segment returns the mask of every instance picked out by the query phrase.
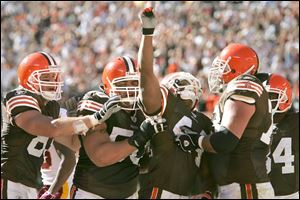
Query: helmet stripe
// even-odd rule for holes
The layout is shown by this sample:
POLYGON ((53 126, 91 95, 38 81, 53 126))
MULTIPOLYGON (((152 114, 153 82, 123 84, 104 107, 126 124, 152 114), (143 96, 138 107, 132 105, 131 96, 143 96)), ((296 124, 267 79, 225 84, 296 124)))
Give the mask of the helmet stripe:
POLYGON ((123 56, 123 59, 124 61, 128 72, 132 73, 135 72, 134 62, 127 56, 123 56))
POLYGON ((52 56, 49 54, 45 52, 40 52, 48 61, 49 65, 56 65, 56 63, 52 56))
POLYGON ((52 59, 54 63, 54 65, 58 65, 57 64, 54 58, 49 54, 48 54, 52 59))

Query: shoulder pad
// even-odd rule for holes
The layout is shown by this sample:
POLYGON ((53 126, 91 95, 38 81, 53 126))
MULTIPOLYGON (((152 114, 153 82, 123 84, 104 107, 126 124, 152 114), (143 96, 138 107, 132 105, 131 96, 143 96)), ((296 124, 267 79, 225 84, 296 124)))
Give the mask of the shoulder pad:
POLYGON ((94 113, 100 110, 105 102, 109 99, 109 96, 103 92, 101 91, 90 91, 86 93, 81 100, 82 101, 79 101, 77 109, 78 115, 85 115, 94 113))
POLYGON ((259 79, 258 80, 255 76, 249 75, 243 75, 233 80, 228 84, 226 90, 224 91, 228 94, 228 98, 234 95, 234 98, 237 97, 236 101, 237 100, 241 100, 245 99, 246 101, 244 102, 248 103, 250 102, 254 103, 263 94, 264 90, 264 89, 259 79))
POLYGON ((90 91, 86 93, 82 98, 82 100, 88 99, 92 99, 105 98, 109 98, 109 96, 103 91, 90 91))
POLYGON ((4 101, 7 111, 9 115, 15 116, 20 113, 29 110, 39 110, 37 111, 41 112, 41 110, 39 102, 39 96, 29 91, 22 88, 18 88, 6 94, 4 101))
POLYGON ((168 101, 167 101, 169 93, 169 90, 166 86, 162 85, 160 87, 162 95, 162 106, 161 115, 163 115, 165 111, 168 101))

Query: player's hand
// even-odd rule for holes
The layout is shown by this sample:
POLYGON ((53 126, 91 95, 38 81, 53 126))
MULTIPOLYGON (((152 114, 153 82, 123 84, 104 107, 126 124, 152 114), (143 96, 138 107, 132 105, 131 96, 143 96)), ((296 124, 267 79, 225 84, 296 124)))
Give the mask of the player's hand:
POLYGON ((143 35, 153 35, 156 24, 156 19, 154 14, 153 9, 152 7, 148 7, 144 9, 139 15, 140 20, 142 25, 142 31, 143 35))
POLYGON ((135 131, 133 135, 128 139, 128 143, 133 146, 134 146, 139 149, 143 150, 144 147, 149 140, 151 140, 154 135, 164 131, 168 128, 166 120, 162 118, 160 121, 155 121, 148 119, 144 120, 142 124, 140 126, 139 130, 135 131))
POLYGON ((195 151, 200 148, 198 144, 198 141, 201 135, 200 133, 194 131, 190 128, 186 126, 182 126, 181 128, 180 126, 181 133, 175 136, 175 141, 177 144, 183 151, 191 153, 191 152, 195 151))
POLYGON ((70 117, 75 117, 77 114, 77 110, 78 102, 79 102, 81 98, 80 94, 79 96, 75 96, 70 98, 66 101, 65 102, 65 106, 67 110, 67 116, 70 117))
POLYGON ((44 186, 38 191, 37 198, 38 200, 49 188, 49 186, 44 186))
POLYGON ((120 96, 112 96, 105 102, 103 106, 98 112, 94 113, 94 118, 96 118, 97 119, 99 123, 101 123, 105 121, 114 113, 118 112, 121 108, 118 104, 120 103, 120 96))
POLYGON ((50 101, 49 100, 45 106, 45 109, 47 114, 45 115, 50 116, 54 119, 57 119, 59 116, 60 106, 58 102, 54 100, 50 101))
POLYGON ((43 195, 38 198, 41 199, 56 199, 56 196, 52 194, 48 191, 46 191, 43 195))

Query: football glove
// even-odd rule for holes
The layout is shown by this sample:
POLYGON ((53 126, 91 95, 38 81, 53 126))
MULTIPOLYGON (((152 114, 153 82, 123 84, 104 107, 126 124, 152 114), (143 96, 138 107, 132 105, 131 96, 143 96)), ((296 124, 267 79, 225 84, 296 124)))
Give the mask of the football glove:
POLYGON ((94 113, 93 117, 98 120, 98 123, 101 123, 105 121, 114 113, 118 112, 122 108, 118 105, 120 101, 120 96, 112 96, 105 102, 103 106, 98 112, 94 113))
POLYGON ((53 119, 57 119, 59 116, 60 106, 58 102, 54 100, 50 101, 49 100, 45 106, 46 114, 47 116, 51 116, 53 119))
POLYGON ((177 144, 183 151, 191 153, 192 152, 197 150, 195 149, 197 149, 201 148, 198 142, 201 137, 202 140, 205 135, 204 131, 203 131, 200 133, 194 131, 190 128, 186 126, 182 126, 181 128, 180 126, 181 133, 175 136, 175 141, 177 144))
POLYGON ((144 150, 144 147, 149 140, 151 140, 154 135, 164 131, 167 129, 167 123, 165 119, 161 119, 160 121, 155 121, 147 119, 143 121, 143 122, 140 126, 139 130, 135 131, 133 135, 128 139, 128 143, 133 146, 134 146, 139 149, 144 150))
POLYGON ((153 8, 151 7, 147 7, 140 13, 139 17, 142 24, 142 31, 143 35, 153 35, 156 23, 156 19, 154 14, 153 12, 153 8))
POLYGON ((77 113, 77 108, 79 100, 80 102, 81 96, 82 95, 77 95, 79 96, 75 96, 70 98, 66 101, 65 101, 64 105, 65 103, 65 107, 67 110, 67 116, 72 117, 76 117, 77 113))

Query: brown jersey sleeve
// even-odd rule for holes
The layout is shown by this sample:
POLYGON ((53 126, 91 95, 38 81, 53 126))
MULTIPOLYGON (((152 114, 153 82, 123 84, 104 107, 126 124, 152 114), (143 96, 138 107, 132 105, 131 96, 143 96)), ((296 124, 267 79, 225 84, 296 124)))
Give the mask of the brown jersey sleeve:
POLYGON ((36 110, 40 112, 42 112, 41 106, 38 99, 38 96, 33 93, 30 92, 23 89, 17 89, 10 92, 5 96, 4 101, 4 105, 6 109, 7 114, 12 124, 13 122, 14 124, 14 118, 19 114, 26 111, 32 110, 36 110))
POLYGON ((227 97, 226 99, 230 98, 234 100, 237 100, 245 102, 245 103, 254 104, 261 96, 263 94, 264 88, 261 83, 255 76, 247 75, 242 75, 236 79, 231 81, 228 85, 226 89, 227 97))
POLYGON ((105 102, 108 100, 109 96, 104 93, 100 91, 91 91, 86 93, 78 104, 77 111, 77 116, 83 115, 83 116, 92 114, 100 110, 105 102))

